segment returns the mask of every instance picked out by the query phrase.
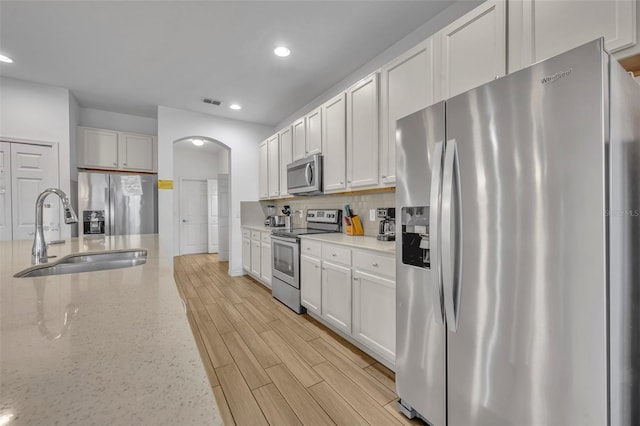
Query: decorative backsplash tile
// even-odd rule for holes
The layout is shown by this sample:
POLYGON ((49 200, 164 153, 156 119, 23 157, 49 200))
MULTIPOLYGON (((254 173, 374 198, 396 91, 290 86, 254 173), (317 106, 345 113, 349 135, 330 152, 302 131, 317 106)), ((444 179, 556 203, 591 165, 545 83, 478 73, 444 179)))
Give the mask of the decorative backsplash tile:
POLYGON ((340 209, 344 211, 345 204, 349 204, 354 213, 360 216, 362 222, 365 235, 370 236, 375 236, 378 234, 379 222, 380 220, 376 217, 375 221, 369 221, 369 211, 381 207, 395 207, 395 191, 373 193, 354 195, 327 195, 303 197, 273 201, 260 201, 263 211, 265 217, 268 205, 275 205, 277 214, 281 214, 281 211, 284 205, 289 205, 294 213, 292 215, 293 227, 302 227, 306 226, 306 214, 308 209, 340 209), (302 211, 302 219, 298 212, 302 211))

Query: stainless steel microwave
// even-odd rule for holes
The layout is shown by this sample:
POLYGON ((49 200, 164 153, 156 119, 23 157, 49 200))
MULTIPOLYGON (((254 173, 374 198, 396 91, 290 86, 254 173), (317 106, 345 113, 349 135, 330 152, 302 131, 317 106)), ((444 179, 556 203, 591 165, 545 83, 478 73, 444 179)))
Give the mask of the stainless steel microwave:
POLYGON ((287 183, 288 193, 292 195, 306 195, 321 194, 323 190, 322 179, 323 157, 319 154, 315 154, 287 165, 287 183))

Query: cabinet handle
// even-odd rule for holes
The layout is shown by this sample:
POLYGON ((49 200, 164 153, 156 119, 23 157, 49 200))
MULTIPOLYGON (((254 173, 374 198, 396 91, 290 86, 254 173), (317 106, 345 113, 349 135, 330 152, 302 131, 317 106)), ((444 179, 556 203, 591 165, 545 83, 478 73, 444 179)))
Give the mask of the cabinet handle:
POLYGON ((343 185, 344 185, 344 182, 341 182, 338 184, 343 185))
POLYGON ((125 163, 123 163, 124 166, 128 166, 127 165, 126 161, 125 163))
POLYGON ((117 166, 117 163, 115 162, 112 164, 115 166, 117 166))
POLYGON ((334 253, 333 252, 332 257, 337 257, 337 255, 338 254, 334 253))
POLYGON ((323 267, 322 270, 326 271, 326 268, 323 267))
POLYGON ((356 281, 360 279, 358 277, 354 277, 353 280, 356 281))
POLYGON ((378 264, 374 262, 372 265, 374 267, 378 267, 378 264))
POLYGON ((315 265, 315 268, 317 269, 320 267, 317 265, 315 265))
POLYGON ((310 247, 307 247, 306 250, 310 250, 310 247))
POLYGON ((384 179, 388 177, 389 176, 383 175, 380 177, 384 179))
POLYGON ((351 184, 351 181, 347 181, 348 184, 351 184))

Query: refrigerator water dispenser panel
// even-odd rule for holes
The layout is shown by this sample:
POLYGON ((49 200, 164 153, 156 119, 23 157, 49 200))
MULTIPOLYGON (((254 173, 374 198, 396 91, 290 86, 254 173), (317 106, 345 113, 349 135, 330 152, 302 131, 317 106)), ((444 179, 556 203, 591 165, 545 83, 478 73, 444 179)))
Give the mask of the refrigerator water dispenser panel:
POLYGON ((104 210, 87 210, 83 212, 83 228, 84 234, 105 234, 105 217, 104 210))
POLYGON ((430 268, 429 235, 429 206, 416 206, 414 207, 403 207, 401 215, 402 237, 402 263, 408 265, 424 268, 430 268))

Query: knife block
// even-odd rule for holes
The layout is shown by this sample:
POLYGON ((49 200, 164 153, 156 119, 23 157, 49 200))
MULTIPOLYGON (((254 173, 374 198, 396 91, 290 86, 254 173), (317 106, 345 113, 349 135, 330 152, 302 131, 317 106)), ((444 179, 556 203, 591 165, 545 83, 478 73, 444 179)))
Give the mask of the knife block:
POLYGON ((361 221, 360 222, 359 216, 355 215, 349 218, 350 219, 352 224, 350 225, 346 225, 346 234, 352 236, 359 236, 364 235, 364 233, 361 221))

